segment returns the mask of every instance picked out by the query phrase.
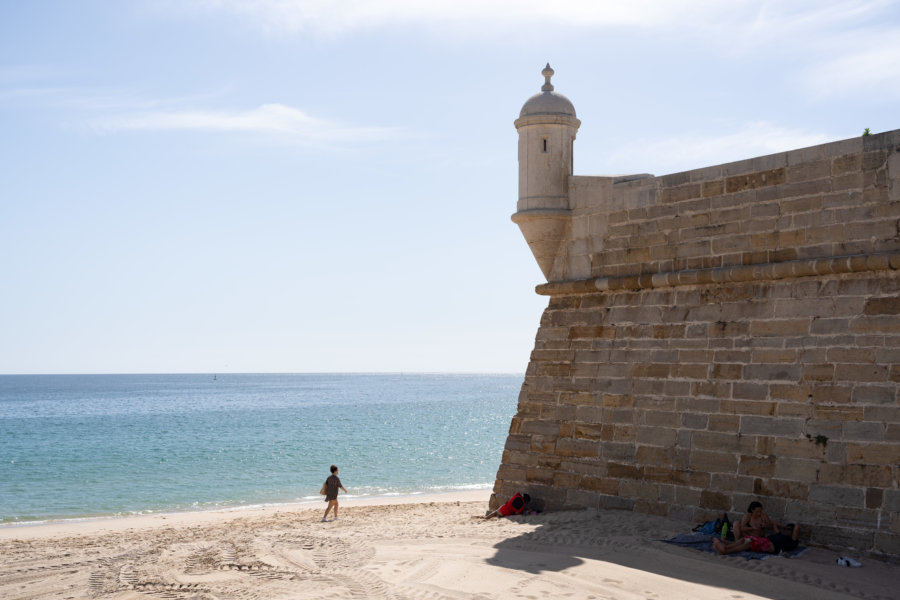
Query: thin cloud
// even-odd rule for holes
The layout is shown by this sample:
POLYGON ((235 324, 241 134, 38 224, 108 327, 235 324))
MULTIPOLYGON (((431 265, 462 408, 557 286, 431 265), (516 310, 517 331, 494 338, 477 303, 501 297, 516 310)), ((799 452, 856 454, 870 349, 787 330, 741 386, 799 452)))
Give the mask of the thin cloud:
POLYGON ((357 30, 414 26, 456 31, 478 31, 494 36, 498 28, 512 30, 524 27, 537 27, 549 33, 561 26, 569 28, 590 29, 627 26, 639 29, 658 29, 674 34, 681 32, 692 35, 699 29, 724 41, 741 37, 750 43, 761 38, 771 39, 773 32, 792 32, 822 29, 892 10, 892 0, 795 0, 791 2, 760 2, 756 0, 631 0, 557 0, 551 3, 544 0, 366 0, 253 0, 170 0, 157 5, 171 12, 220 13, 236 15, 248 22, 272 32, 307 33, 329 35, 350 33, 357 30))
POLYGON ((194 110, 149 112, 112 116, 95 119, 92 123, 94 129, 103 132, 138 131, 177 131, 222 132, 264 134, 296 142, 339 144, 381 141, 388 138, 396 139, 403 136, 402 130, 389 128, 354 126, 311 116, 299 109, 281 104, 266 104, 254 109, 243 111, 214 111, 194 110))
POLYGON ((427 30, 443 40, 496 40, 499 32, 508 33, 505 44, 532 44, 530 34, 539 33, 544 40, 574 32, 635 31, 673 40, 686 47, 702 43, 704 52, 760 60, 784 60, 793 80, 810 93, 845 93, 866 85, 886 85, 892 98, 900 94, 900 75, 897 71, 900 37, 896 0, 795 0, 789 1, 719 0, 555 0, 402 0, 182 0, 165 0, 156 6, 169 14, 231 15, 268 34, 289 36, 298 34, 334 38, 350 35, 361 30, 427 30), (883 29, 883 33, 872 35, 874 29, 883 29))
POLYGON ((10 87, 4 89, 0 80, 0 103, 12 104, 18 101, 25 102, 30 108, 38 105, 56 108, 69 108, 87 111, 128 111, 161 109, 167 107, 173 107, 190 103, 196 104, 200 102, 221 98, 228 93, 227 87, 219 91, 176 97, 149 97, 130 90, 69 87, 22 87, 10 87))
POLYGON ((654 141, 635 141, 611 155, 606 163, 621 167, 631 165, 639 165, 641 170, 648 170, 658 175, 692 169, 821 144, 831 140, 828 135, 779 127, 770 123, 762 121, 748 124, 733 132, 718 136, 687 135, 654 141))
POLYGON ((616 0, 558 0, 552 3, 540 0, 345 0, 338 2, 327 0, 258 0, 251 2, 236 0, 194 0, 188 3, 168 4, 170 10, 231 13, 245 18, 269 31, 316 33, 326 35, 343 34, 362 29, 402 26, 428 26, 440 29, 475 29, 495 33, 498 26, 512 29, 525 25, 565 25, 578 27, 627 25, 645 27, 663 24, 678 16, 708 14, 722 11, 720 2, 713 0, 633 0, 627 3, 616 0))
POLYGON ((870 97, 874 93, 888 101, 896 101, 900 96, 900 72, 897 67, 900 63, 900 27, 884 31, 845 36, 830 41, 832 47, 836 46, 840 48, 839 52, 832 51, 830 56, 809 70, 804 77, 804 83, 813 93, 829 96, 863 94, 870 97))

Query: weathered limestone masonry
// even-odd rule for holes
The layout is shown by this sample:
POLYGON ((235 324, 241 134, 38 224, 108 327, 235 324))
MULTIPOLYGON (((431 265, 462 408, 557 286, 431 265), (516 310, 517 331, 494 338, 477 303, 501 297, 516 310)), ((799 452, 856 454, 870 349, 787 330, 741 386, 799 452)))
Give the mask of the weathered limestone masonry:
POLYGON ((543 91, 526 102, 519 119, 520 199, 514 221, 519 224, 547 279, 536 292, 549 296, 498 472, 492 505, 520 490, 545 499, 549 506, 620 508, 701 522, 727 511, 737 519, 751 500, 760 499, 769 512, 812 527, 803 533, 815 544, 850 547, 896 557, 900 552, 900 130, 665 176, 597 177, 572 176, 572 143, 579 125, 572 103, 552 89, 548 64, 543 91))

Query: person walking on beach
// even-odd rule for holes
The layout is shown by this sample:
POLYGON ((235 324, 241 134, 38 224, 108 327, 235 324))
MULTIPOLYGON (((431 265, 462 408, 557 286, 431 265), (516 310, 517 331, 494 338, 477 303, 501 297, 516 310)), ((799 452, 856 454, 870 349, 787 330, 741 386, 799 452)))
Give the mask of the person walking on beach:
POLYGON ((343 486, 338 476, 338 467, 332 464, 330 468, 331 474, 325 481, 325 499, 328 504, 321 522, 326 522, 329 513, 333 508, 334 520, 338 520, 338 504, 337 497, 340 489, 347 493, 347 491, 343 486))

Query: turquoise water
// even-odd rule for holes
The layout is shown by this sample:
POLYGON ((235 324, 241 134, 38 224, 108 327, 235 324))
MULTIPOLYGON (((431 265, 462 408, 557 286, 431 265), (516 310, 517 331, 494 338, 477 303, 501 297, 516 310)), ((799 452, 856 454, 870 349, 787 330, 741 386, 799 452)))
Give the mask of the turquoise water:
POLYGON ((332 462, 340 467, 340 478, 352 496, 374 496, 487 488, 493 485, 510 421, 515 411, 522 375, 311 374, 196 375, 0 375, 0 523, 156 512, 168 512, 314 500, 332 462))

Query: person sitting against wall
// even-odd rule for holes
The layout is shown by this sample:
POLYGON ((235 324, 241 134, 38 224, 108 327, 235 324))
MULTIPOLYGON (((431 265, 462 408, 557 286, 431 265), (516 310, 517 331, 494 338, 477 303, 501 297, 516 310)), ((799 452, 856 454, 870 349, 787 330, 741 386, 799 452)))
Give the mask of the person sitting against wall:
POLYGON ((771 518, 764 512, 761 502, 754 501, 748 506, 747 513, 734 526, 735 542, 725 542, 717 538, 713 538, 713 546, 718 554, 729 554, 748 550, 753 552, 778 554, 783 551, 791 551, 797 547, 799 536, 799 526, 795 524, 786 526, 771 518), (765 535, 769 531, 773 531, 770 535, 765 535))
POLYGON ((759 501, 754 501, 749 504, 747 511, 743 516, 740 521, 734 524, 734 531, 735 539, 748 536, 765 536, 767 531, 774 530, 774 526, 775 522, 763 511, 763 506, 759 501))
POLYGON ((497 509, 486 514, 484 518, 489 519, 496 517, 502 517, 514 515, 518 515, 523 513, 527 504, 531 499, 527 493, 524 495, 518 492, 513 496, 504 504, 497 509))

